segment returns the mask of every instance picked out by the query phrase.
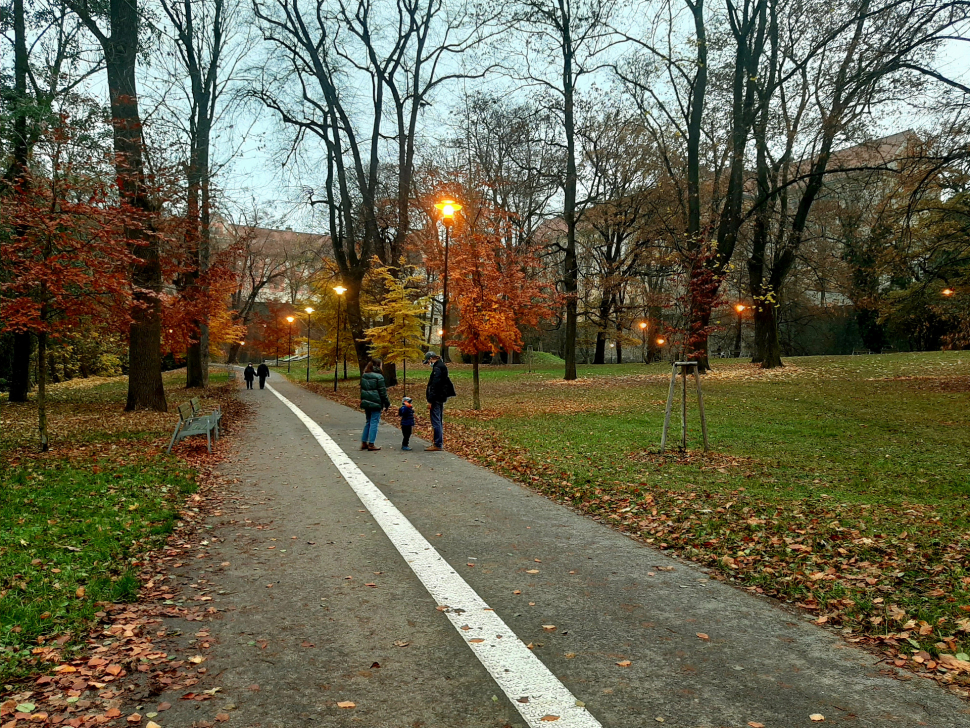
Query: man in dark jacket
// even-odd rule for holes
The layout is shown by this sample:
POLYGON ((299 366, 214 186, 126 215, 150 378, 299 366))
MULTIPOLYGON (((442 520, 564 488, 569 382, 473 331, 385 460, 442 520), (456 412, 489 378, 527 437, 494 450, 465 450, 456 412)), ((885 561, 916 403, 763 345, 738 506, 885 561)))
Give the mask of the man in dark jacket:
POLYGON ((244 371, 244 379, 246 383, 248 389, 253 389, 253 381, 257 372, 254 369, 251 364, 247 364, 247 365, 244 371))
POLYGON ((433 445, 424 449, 427 451, 441 451, 443 447, 443 407, 448 398, 455 396, 454 387, 449 377, 447 368, 437 353, 430 351, 425 354, 424 363, 433 365, 426 392, 433 432, 433 445))
POLYGON ((270 373, 267 365, 263 361, 256 370, 256 374, 259 380, 260 389, 264 389, 265 384, 265 380, 269 377, 270 373))

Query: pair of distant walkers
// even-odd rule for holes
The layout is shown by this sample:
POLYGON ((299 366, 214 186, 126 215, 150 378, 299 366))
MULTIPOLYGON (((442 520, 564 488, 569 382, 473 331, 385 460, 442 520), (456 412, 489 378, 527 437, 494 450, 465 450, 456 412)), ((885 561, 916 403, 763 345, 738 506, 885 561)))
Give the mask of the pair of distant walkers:
MULTIPOLYGON (((360 380, 361 396, 361 407, 365 413, 365 422, 361 439, 361 450, 376 451, 382 449, 375 444, 382 411, 387 411, 391 406, 379 360, 372 359, 368 363, 360 380)), ((433 433, 433 444, 425 448, 426 451, 443 451, 443 410, 445 402, 457 394, 449 377, 447 368, 438 354, 428 351, 423 362, 432 366, 426 392, 433 433)), ((416 421, 411 397, 404 397, 398 413, 401 422, 403 451, 410 451, 410 437, 416 421)))
POLYGON ((271 375, 268 367, 265 363, 261 363, 256 370, 248 363, 243 374, 248 389, 253 389, 253 384, 254 378, 259 378, 259 388, 264 389, 266 379, 271 375))

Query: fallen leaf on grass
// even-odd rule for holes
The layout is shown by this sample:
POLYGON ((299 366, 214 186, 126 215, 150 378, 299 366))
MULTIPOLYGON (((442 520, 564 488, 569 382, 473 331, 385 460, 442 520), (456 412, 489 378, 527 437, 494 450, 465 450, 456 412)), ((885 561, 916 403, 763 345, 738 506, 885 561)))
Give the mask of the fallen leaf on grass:
POLYGON ((355 703, 351 701, 341 701, 337 703, 337 708, 348 709, 352 709, 356 707, 355 703))

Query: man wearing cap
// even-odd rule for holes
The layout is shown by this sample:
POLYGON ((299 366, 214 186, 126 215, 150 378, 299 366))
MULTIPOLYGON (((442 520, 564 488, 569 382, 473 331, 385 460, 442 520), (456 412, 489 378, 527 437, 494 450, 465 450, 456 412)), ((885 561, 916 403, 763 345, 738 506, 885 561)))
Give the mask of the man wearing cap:
POLYGON ((443 406, 449 397, 455 396, 454 387, 449 377, 447 368, 438 354, 433 351, 428 351, 424 358, 424 364, 431 364, 432 369, 426 392, 433 432, 433 445, 425 448, 426 451, 443 451, 443 406))

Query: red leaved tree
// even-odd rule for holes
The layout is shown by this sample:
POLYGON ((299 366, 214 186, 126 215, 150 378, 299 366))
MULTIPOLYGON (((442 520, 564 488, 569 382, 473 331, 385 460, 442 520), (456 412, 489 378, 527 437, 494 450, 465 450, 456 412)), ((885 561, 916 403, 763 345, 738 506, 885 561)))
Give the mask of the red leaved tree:
POLYGON ((552 305, 555 295, 552 284, 539 276, 540 266, 534 251, 523 246, 511 247, 506 243, 514 238, 514 231, 507 215, 500 210, 483 205, 476 212, 467 228, 457 231, 452 242, 449 284, 453 292, 453 305, 457 311, 459 322, 454 332, 454 345, 473 358, 473 408, 481 409, 479 368, 482 353, 519 352, 523 346, 521 328, 525 326, 535 327, 542 319, 552 316, 552 305))
POLYGON ((139 227, 139 215, 115 202, 118 192, 106 184, 103 170, 98 167, 96 150, 86 148, 82 135, 72 129, 64 117, 47 134, 37 151, 48 165, 46 176, 36 172, 3 202, 3 224, 8 241, 0 248, 0 264, 6 275, 0 286, 0 331, 35 334, 38 341, 38 402, 40 450, 49 450, 46 409, 47 349, 49 337, 58 337, 81 318, 97 321, 106 329, 123 330, 130 322, 129 313, 134 296, 128 272, 136 257, 126 244, 126 232, 139 227))

